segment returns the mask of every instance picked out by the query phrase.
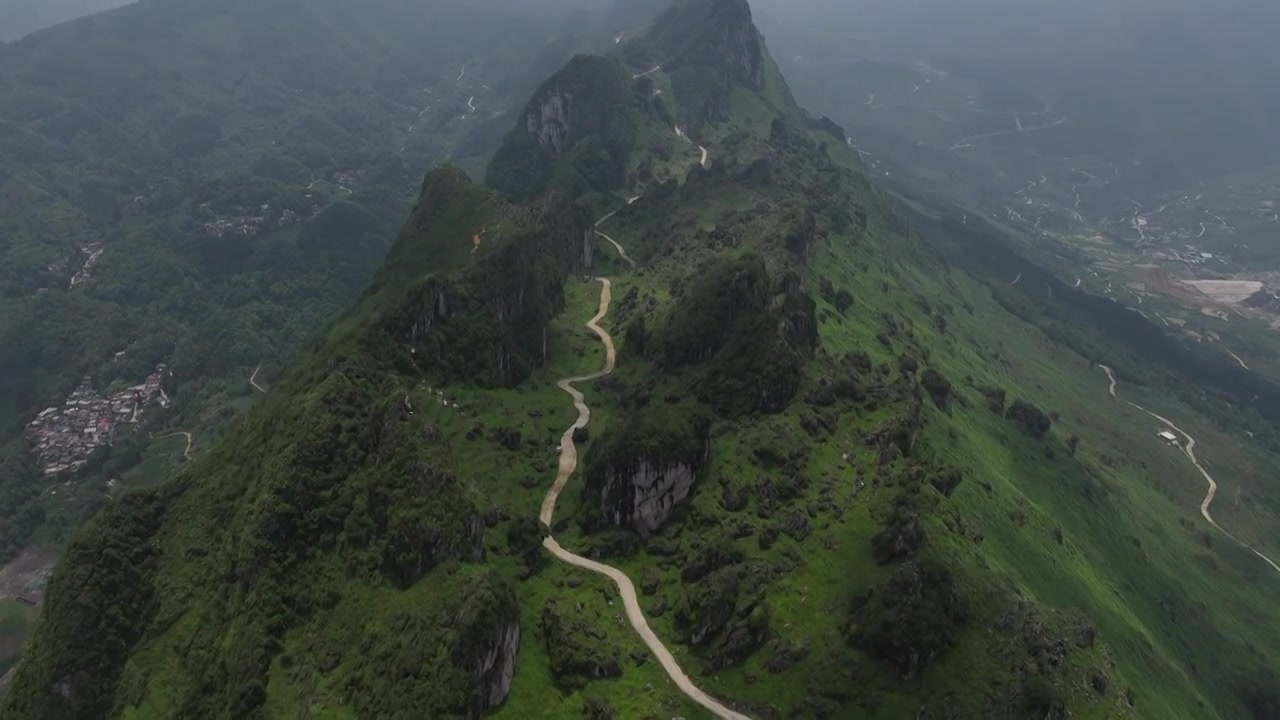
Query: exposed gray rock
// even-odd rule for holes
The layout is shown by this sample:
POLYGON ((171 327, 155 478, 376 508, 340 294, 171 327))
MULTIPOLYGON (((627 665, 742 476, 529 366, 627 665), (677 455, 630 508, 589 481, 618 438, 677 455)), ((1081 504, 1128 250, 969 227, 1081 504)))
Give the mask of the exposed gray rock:
POLYGON ((478 692, 467 715, 468 720, 476 720, 502 704, 510 691, 520 639, 520 623, 516 620, 500 625, 489 635, 473 657, 472 669, 478 678, 478 692))
POLYGON ((570 118, 573 101, 572 95, 558 86, 540 94, 526 110, 525 123, 528 134, 542 149, 557 158, 566 146, 570 128, 570 118))
POLYGON ((683 463, 673 463, 660 467, 648 461, 643 461, 631 472, 614 468, 606 470, 603 488, 604 514, 609 524, 632 527, 642 538, 648 538, 670 518, 678 504, 687 497, 696 480, 694 469, 683 463))

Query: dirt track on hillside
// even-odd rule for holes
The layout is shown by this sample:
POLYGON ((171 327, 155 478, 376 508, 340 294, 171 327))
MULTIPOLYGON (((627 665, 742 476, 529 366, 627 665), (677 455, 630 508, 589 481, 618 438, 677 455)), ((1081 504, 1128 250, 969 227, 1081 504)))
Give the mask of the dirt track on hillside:
POLYGON ((266 389, 259 385, 256 380, 261 368, 260 363, 255 369, 249 380, 252 387, 261 393, 267 393, 266 389))
POLYGON ((153 436, 153 439, 158 440, 168 439, 173 437, 180 436, 184 437, 186 441, 186 446, 184 450, 184 458, 189 461, 193 460, 191 453, 193 438, 191 433, 183 431, 176 431, 163 436, 153 436))
MULTIPOLYGON (((1186 444, 1180 448, 1182 452, 1205 479, 1208 485, 1208 490, 1200 506, 1200 512, 1204 519, 1220 532, 1257 556, 1280 573, 1280 566, 1268 557, 1242 541, 1218 524, 1211 514, 1211 509, 1219 487, 1215 479, 1200 463, 1195 453, 1196 442, 1195 438, 1168 419, 1130 401, 1126 401, 1130 406, 1147 414, 1164 424, 1173 432, 1185 437, 1186 444)), ((1117 398, 1116 391, 1116 380, 1113 370, 1105 365, 1100 365, 1110 380, 1109 394, 1113 399, 1117 398)))
MULTIPOLYGON (((694 685, 671 653, 649 626, 640 606, 634 584, 626 574, 615 568, 577 555, 563 548, 554 536, 544 538, 543 546, 560 561, 607 577, 617 586, 624 604, 629 622, 671 679, 683 694, 719 718, 726 720, 751 720, 750 718, 727 707, 694 685)), ((599 337, 606 350, 605 364, 601 370, 587 375, 565 378, 558 382, 558 386, 571 397, 578 414, 577 420, 562 434, 558 473, 554 482, 544 499, 539 516, 540 521, 548 528, 552 528, 557 500, 577 468, 578 456, 573 437, 575 430, 587 427, 591 414, 583 393, 574 387, 574 383, 589 381, 612 374, 616 362, 616 349, 610 334, 598 324, 609 312, 612 284, 608 278, 597 278, 602 287, 598 312, 585 326, 599 337)), ((622 247, 610 239, 621 252, 622 247)))

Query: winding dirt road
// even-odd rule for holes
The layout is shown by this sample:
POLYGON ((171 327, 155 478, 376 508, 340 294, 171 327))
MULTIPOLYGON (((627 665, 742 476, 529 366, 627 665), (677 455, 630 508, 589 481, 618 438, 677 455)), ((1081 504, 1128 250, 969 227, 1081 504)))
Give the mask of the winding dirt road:
POLYGON ((638 74, 633 74, 632 79, 638 79, 649 75, 660 70, 662 66, 659 63, 649 70, 638 74))
POLYGON ((183 431, 176 431, 163 436, 151 436, 156 440, 162 440, 178 436, 184 437, 186 441, 186 446, 184 450, 184 458, 188 461, 192 460, 191 452, 193 437, 191 433, 183 431))
POLYGON ((989 133, 967 137, 962 139, 950 148, 951 153, 961 149, 974 147, 974 142, 981 140, 1013 134, 1026 133, 1053 128, 1067 122, 1067 118, 1063 117, 1051 123, 1043 125, 1031 127, 1017 127, 1013 129, 989 133))
POLYGON ((694 145, 700 152, 700 164, 705 170, 708 166, 709 153, 707 149, 703 146, 695 144, 693 141, 680 126, 676 125, 673 130, 677 136, 688 143, 694 145))
MULTIPOLYGON (((1208 483, 1208 490, 1200 506, 1200 510, 1202 517, 1221 533, 1257 556, 1279 573, 1280 566, 1266 556, 1224 529, 1211 515, 1211 507, 1216 497, 1219 486, 1211 475, 1200 463, 1195 453, 1196 439, 1168 419, 1130 401, 1126 401, 1128 405, 1147 414, 1164 424, 1172 431, 1184 437, 1187 443, 1180 448, 1208 483)), ((1109 378, 1109 395, 1116 400, 1116 380, 1113 370, 1105 365, 1100 365, 1109 378)))
POLYGON ((253 388, 260 392, 265 394, 268 391, 257 383, 256 379, 260 371, 260 363, 255 369, 249 380, 249 382, 253 388))
MULTIPOLYGON (((752 720, 747 716, 728 708, 693 684, 674 657, 649 626, 639 605, 637 593, 631 579, 620 570, 580 556, 564 549, 552 535, 544 539, 543 546, 560 561, 607 577, 617 586, 631 625, 682 693, 717 717, 726 720, 752 720)), ((539 520, 549 528, 553 525, 555 507, 559 496, 577 467, 578 457, 573 438, 574 431, 588 425, 591 414, 582 392, 573 387, 574 383, 598 379, 612 373, 616 363, 616 351, 611 335, 597 324, 607 315, 611 300, 611 281, 607 278, 597 278, 602 286, 598 312, 586 325, 602 342, 607 353, 604 367, 595 373, 560 380, 557 385, 571 397, 578 413, 577 420, 562 434, 558 473, 542 504, 539 520)))
POLYGON ((615 248, 621 258, 634 270, 637 266, 636 262, 626 254, 625 250, 621 244, 608 235, 596 229, 596 235, 607 241, 615 248))

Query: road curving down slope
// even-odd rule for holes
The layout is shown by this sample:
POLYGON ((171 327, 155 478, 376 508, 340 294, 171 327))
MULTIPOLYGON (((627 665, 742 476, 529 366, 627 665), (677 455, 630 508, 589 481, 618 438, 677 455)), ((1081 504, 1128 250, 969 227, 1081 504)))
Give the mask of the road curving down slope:
MULTIPOLYGON (((608 577, 618 587, 630 623, 668 675, 684 695, 722 720, 752 720, 748 716, 730 709, 694 685, 674 657, 650 627, 640 607, 634 584, 626 574, 615 568, 577 555, 563 548, 553 536, 547 535, 542 544, 559 561, 608 577)), ((598 323, 607 315, 611 300, 611 281, 607 278, 597 278, 602 286, 598 312, 585 326, 601 339, 606 351, 605 365, 601 370, 588 375, 564 378, 557 385, 571 396, 578 413, 577 419, 562 435, 558 474, 542 505, 539 519, 549 530, 552 526, 557 499, 577 467, 578 456, 573 437, 575 430, 586 427, 592 415, 582 392, 573 387, 574 383, 594 380, 611 374, 616 364, 616 350, 611 337, 598 323)))
MULTIPOLYGON (((1166 418, 1130 401, 1125 401, 1132 407, 1147 414, 1164 424, 1172 431, 1184 437, 1187 443, 1179 448, 1205 479, 1208 485, 1207 493, 1200 506, 1201 515, 1217 530, 1261 559, 1279 573, 1280 566, 1268 557, 1241 540, 1222 527, 1211 515, 1211 506, 1215 499, 1219 486, 1213 477, 1200 463, 1195 453, 1196 439, 1188 433, 1166 418)), ((1113 399, 1117 399, 1116 388, 1117 382, 1113 369, 1105 365, 1099 365, 1107 375, 1109 380, 1109 394, 1113 399)))

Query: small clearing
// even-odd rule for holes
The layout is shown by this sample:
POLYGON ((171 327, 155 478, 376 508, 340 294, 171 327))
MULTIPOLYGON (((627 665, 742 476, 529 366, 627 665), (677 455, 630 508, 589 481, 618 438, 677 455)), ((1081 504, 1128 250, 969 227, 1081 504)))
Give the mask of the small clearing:
POLYGON ((1214 301, 1223 304, 1237 304, 1247 299, 1263 289, 1263 283, 1259 281, 1237 280, 1197 280, 1184 283, 1195 288, 1214 301))
POLYGON ((57 550, 32 546, 24 549, 14 560, 0 570, 0 598, 17 598, 22 597, 38 603, 43 599, 44 585, 39 579, 51 572, 58 558, 57 550))

